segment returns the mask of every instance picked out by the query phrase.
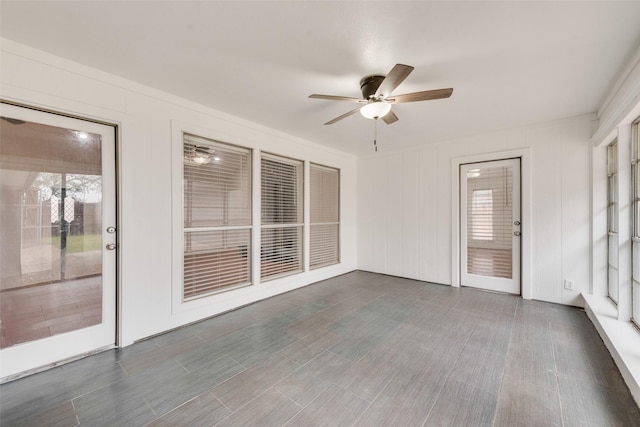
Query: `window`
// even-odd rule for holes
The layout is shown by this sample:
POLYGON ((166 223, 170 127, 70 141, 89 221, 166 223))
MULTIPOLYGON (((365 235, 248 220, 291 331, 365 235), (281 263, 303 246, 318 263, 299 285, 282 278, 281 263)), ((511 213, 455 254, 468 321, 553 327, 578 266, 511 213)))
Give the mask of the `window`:
POLYGON ((265 279, 278 277, 302 271, 303 189, 302 181, 303 163, 299 161, 271 155, 263 154, 261 161, 261 194, 262 206, 261 215, 262 219, 261 240, 261 278, 265 279))
POLYGON ((617 141, 615 141, 607 147, 607 207, 608 241, 608 295, 617 305, 618 299, 618 190, 617 141))
POLYGON ((183 300, 188 300, 217 292, 250 284, 251 246, 251 151, 219 142, 184 133, 183 140, 183 155, 184 171, 183 175, 184 231, 184 271, 183 300))
POLYGON ((632 133, 632 189, 633 195, 632 202, 633 222, 632 245, 632 321, 640 327, 640 118, 633 124, 632 133))
POLYGON ((310 171, 310 270, 339 263, 339 199, 340 179, 339 170, 318 165, 311 164, 310 171))

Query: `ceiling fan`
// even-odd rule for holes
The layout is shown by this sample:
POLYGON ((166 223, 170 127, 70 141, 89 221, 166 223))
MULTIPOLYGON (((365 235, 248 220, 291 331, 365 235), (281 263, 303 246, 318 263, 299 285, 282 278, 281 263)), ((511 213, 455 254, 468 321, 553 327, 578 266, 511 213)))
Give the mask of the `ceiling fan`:
POLYGON ((450 97, 453 92, 453 88, 431 90, 392 96, 391 92, 399 86, 407 77, 413 71, 414 67, 402 64, 396 64, 386 76, 380 75, 370 75, 361 79, 360 84, 363 98, 314 94, 310 95, 309 98, 353 102, 363 104, 358 107, 325 123, 325 125, 330 125, 354 114, 359 111, 365 117, 371 119, 382 118, 386 124, 391 124, 399 119, 391 109, 392 104, 440 99, 450 97))

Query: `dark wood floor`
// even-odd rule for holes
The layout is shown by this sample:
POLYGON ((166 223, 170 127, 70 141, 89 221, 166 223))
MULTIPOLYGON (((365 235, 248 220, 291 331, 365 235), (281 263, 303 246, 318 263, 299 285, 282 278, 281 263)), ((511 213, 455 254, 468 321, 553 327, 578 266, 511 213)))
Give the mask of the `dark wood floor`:
POLYGON ((353 426, 640 426, 640 413, 604 345, 582 310, 464 288, 456 288, 356 271, 121 349, 109 351, 1 386, 0 423, 4 426, 146 426, 353 426))

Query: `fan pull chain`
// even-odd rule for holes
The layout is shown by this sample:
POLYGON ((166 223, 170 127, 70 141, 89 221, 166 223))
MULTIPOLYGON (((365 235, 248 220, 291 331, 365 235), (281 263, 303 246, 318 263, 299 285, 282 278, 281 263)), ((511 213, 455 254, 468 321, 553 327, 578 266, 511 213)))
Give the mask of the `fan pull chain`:
POLYGON ((376 153, 378 151, 377 142, 377 125, 378 117, 375 117, 374 120, 374 149, 376 153))

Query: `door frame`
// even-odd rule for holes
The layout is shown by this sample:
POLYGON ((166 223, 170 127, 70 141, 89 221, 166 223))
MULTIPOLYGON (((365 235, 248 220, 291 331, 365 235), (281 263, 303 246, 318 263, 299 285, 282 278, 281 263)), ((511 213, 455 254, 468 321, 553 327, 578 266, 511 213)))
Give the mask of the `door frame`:
POLYGON ((521 188, 521 293, 522 299, 532 299, 531 241, 532 231, 531 216, 531 152, 529 148, 501 151, 451 158, 451 210, 452 214, 451 229, 451 284, 455 287, 460 287, 461 253, 460 224, 461 226, 460 195, 461 186, 460 179, 460 165, 468 163, 476 163, 514 158, 520 158, 521 188))
POLYGON ((10 106, 81 121, 113 128, 113 147, 114 183, 113 192, 115 217, 114 221, 116 229, 115 236, 117 247, 113 272, 115 283, 114 308, 114 344, 98 348, 48 364, 19 372, 12 373, 0 378, 0 383, 4 383, 50 369, 50 368, 110 349, 120 347, 122 336, 122 310, 121 249, 122 240, 121 223, 121 205, 120 201, 121 189, 120 169, 121 159, 120 141, 121 127, 118 122, 66 112, 35 103, 31 104, 0 96, 0 103, 10 106))

